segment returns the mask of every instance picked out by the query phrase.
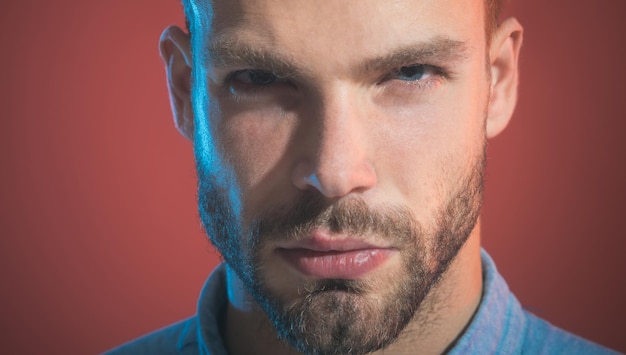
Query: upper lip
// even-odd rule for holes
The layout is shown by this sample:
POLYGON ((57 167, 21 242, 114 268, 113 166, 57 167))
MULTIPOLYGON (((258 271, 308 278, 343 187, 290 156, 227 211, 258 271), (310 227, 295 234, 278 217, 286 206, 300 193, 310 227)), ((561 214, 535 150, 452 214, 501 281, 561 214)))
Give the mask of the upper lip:
POLYGON ((371 243, 361 238, 356 238, 350 235, 340 234, 332 234, 327 230, 319 229, 315 229, 310 233, 305 238, 291 242, 286 242, 278 247, 282 249, 303 249, 320 252, 343 251, 349 251, 371 249, 389 249, 390 246, 371 243))

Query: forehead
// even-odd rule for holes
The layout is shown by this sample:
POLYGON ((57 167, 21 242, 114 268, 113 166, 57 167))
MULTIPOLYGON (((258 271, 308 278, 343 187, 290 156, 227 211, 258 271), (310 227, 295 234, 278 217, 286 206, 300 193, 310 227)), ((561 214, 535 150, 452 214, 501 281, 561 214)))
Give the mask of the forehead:
MULTIPOLYGON (((200 30, 205 46, 209 47, 216 42, 237 42, 295 57, 305 58, 309 61, 347 63, 355 56, 364 57, 377 55, 401 46, 405 46, 438 38, 445 38, 471 44, 476 50, 484 40, 484 0, 338 0, 326 1, 304 0, 213 0, 211 4, 211 19, 198 21, 208 25, 194 30, 200 30)), ((207 16, 208 11, 198 11, 197 16, 207 16)), ((197 0, 206 4, 208 0, 197 0)))

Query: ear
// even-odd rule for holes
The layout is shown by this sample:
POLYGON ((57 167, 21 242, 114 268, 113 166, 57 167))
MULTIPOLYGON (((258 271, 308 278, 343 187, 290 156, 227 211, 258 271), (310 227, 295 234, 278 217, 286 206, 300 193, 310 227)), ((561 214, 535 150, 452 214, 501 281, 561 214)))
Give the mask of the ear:
POLYGON ((173 113, 175 124, 180 133, 189 140, 193 139, 194 126, 193 121, 193 114, 191 102, 191 65, 192 65, 189 36, 181 29, 175 26, 170 26, 164 30, 161 36, 159 46, 160 54, 165 65, 166 73, 171 105, 173 113))
POLYGON ((518 70, 519 54, 523 39, 523 28, 515 18, 509 18, 500 24, 492 37, 490 49, 491 93, 486 126, 487 137, 492 138, 502 132, 509 122, 515 107, 517 99, 518 81, 518 70))

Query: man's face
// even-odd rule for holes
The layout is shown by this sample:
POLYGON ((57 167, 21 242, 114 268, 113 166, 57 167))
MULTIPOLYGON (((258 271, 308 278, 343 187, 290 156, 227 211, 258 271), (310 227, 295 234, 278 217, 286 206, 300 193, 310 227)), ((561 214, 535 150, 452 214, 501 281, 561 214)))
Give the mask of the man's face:
POLYGON ((367 352, 379 349, 395 339, 417 312, 424 311, 426 298, 474 228, 480 210, 485 141, 485 116, 489 97, 483 0, 395 1, 362 0, 323 2, 300 0, 229 1, 197 2, 193 32, 194 80, 192 92, 195 121, 194 141, 198 171, 200 211, 207 233, 251 295, 272 320, 280 336, 300 351, 326 353, 367 352))

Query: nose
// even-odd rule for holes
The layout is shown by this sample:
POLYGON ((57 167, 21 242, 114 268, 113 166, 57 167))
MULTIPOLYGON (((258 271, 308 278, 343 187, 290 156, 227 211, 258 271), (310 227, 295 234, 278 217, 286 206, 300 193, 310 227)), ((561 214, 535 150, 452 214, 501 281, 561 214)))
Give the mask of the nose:
POLYGON ((373 148, 369 140, 371 136, 367 124, 366 110, 351 98, 347 92, 336 92, 321 99, 317 107, 313 108, 309 111, 317 113, 307 115, 307 121, 303 126, 308 130, 303 133, 305 137, 302 142, 305 146, 304 153, 299 158, 293 171, 292 181, 295 186, 302 190, 315 189, 328 198, 340 198, 351 193, 364 192, 375 186, 377 182, 377 176, 371 160, 373 148))

